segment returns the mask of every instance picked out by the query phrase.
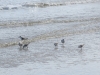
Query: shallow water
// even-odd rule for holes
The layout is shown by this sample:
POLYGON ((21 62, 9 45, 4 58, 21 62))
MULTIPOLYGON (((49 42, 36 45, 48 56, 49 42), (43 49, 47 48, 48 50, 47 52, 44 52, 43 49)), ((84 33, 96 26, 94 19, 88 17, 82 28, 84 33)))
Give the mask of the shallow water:
POLYGON ((97 68, 98 64, 100 61, 100 53, 99 48, 100 50, 100 44, 99 39, 100 35, 100 2, 94 1, 69 1, 69 3, 66 3, 65 0, 62 1, 58 0, 50 0, 50 2, 46 0, 44 0, 44 3, 41 2, 41 0, 30 0, 26 0, 22 1, 18 0, 16 2, 12 0, 9 0, 4 3, 5 0, 0 0, 0 17, 0 67, 0 74, 6 75, 8 74, 9 75, 13 74, 20 75, 20 73, 24 74, 25 75, 34 75, 32 74, 38 75, 42 74, 43 75, 59 75, 63 74, 64 75, 68 74, 69 75, 74 75, 70 72, 76 73, 78 75, 84 75, 84 74, 88 75, 93 73, 99 75, 100 71, 93 68, 94 67, 97 68), (26 42, 30 42, 28 49, 23 50, 19 48, 18 43, 20 41, 19 36, 28 37, 28 41, 27 39, 26 42), (81 44, 85 44, 82 51, 77 46, 81 44), (62 45, 60 40, 64 38, 65 42, 64 46, 62 45), (58 44, 58 48, 55 48, 53 44, 57 42, 58 44), (10 9, 4 8, 6 9, 1 9, 6 6, 10 8, 10 9), (17 7, 17 9, 12 9, 12 7, 17 7), (21 69, 25 72, 23 73, 19 70, 21 69), (79 68, 81 67, 85 69, 86 70, 81 69, 79 68), (93 67, 93 65, 92 63, 95 63, 93 67), (86 71, 89 69, 91 71, 86 71), (87 67, 82 67, 85 66, 87 67))
MULTIPOLYGON (((100 7, 100 2, 92 2, 94 3, 88 2, 90 3, 83 3, 77 4, 79 3, 66 5, 56 6, 51 6, 43 8, 37 7, 28 7, 23 8, 23 7, 19 9, 15 10, 0 10, 1 19, 0 20, 0 35, 1 47, 4 46, 16 45, 18 42, 15 41, 19 41, 19 36, 29 37, 29 39, 34 40, 33 38, 36 37, 43 37, 42 39, 44 38, 43 36, 54 32, 58 32, 65 29, 65 30, 67 29, 70 34, 69 30, 73 28, 73 30, 75 26, 77 26, 76 31, 79 30, 80 25, 84 25, 83 26, 87 25, 88 27, 84 27, 87 28, 90 30, 88 24, 98 24, 100 20, 100 12, 99 5, 100 7)), ((93 27, 90 25, 92 28, 96 26, 94 25, 93 27)), ((9 4, 8 2, 7 4, 9 4)))
MULTIPOLYGON (((21 64, 29 62, 48 64, 50 63, 51 64, 50 62, 54 62, 55 64, 59 63, 61 66, 61 68, 73 66, 71 65, 77 65, 81 64, 82 65, 86 65, 92 62, 100 62, 99 49, 100 49, 99 44, 100 44, 98 40, 99 40, 99 32, 95 32, 97 33, 82 34, 78 34, 78 35, 63 37, 59 38, 50 38, 49 40, 45 40, 34 42, 30 44, 28 50, 27 49, 23 50, 19 49, 19 47, 17 46, 10 47, 4 48, 3 47, 1 51, 0 49, 0 66, 3 68, 8 68, 20 66, 21 64), (65 41, 64 47, 60 42, 60 40, 64 37, 66 42, 65 41), (82 51, 78 48, 79 47, 77 46, 81 44, 85 44, 82 51), (58 47, 56 50, 53 44, 54 42, 58 42, 58 47), (66 64, 65 66, 63 65, 61 65, 61 63, 66 64), (80 38, 77 38, 78 37, 80 38), (7 60, 8 59, 10 60, 7 60)), ((56 68, 60 66, 58 64, 58 66, 56 68)))

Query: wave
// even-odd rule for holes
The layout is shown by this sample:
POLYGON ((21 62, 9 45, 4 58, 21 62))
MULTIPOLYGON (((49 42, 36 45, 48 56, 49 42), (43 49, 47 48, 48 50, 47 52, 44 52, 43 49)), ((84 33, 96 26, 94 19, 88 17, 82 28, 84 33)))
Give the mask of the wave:
POLYGON ((17 9, 22 6, 20 5, 8 5, 4 6, 0 6, 0 10, 6 10, 17 9))
POLYGON ((78 4, 89 3, 98 2, 100 0, 94 0, 96 1, 92 0, 87 0, 83 1, 75 0, 77 1, 73 1, 61 2, 56 2, 52 3, 54 2, 50 3, 33 3, 35 2, 31 3, 26 3, 21 6, 25 7, 44 7, 55 6, 59 6, 72 4, 78 4))
POLYGON ((94 21, 98 21, 99 23, 100 19, 100 18, 96 17, 86 18, 82 18, 84 17, 77 19, 79 18, 74 19, 70 18, 72 19, 66 19, 66 17, 57 17, 55 18, 51 18, 39 20, 35 21, 36 20, 29 20, 25 21, 27 20, 23 21, 24 20, 20 21, 18 20, 8 21, 4 21, 0 22, 0 28, 13 27, 27 26, 31 26, 36 25, 45 24, 58 23, 66 23, 79 22, 87 22, 91 21, 89 22, 94 21))
POLYGON ((25 3, 21 5, 12 5, 0 6, 0 10, 6 10, 17 9, 21 7, 40 7, 40 8, 54 6, 60 6, 72 4, 78 4, 91 3, 98 2, 100 0, 87 0, 83 1, 75 0, 77 1, 73 1, 61 2, 57 2, 43 3, 37 3, 33 2, 29 3, 25 3))

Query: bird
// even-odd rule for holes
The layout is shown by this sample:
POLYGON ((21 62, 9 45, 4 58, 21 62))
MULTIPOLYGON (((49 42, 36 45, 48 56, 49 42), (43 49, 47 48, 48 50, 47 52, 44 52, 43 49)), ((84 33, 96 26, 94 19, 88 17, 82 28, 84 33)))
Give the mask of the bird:
POLYGON ((63 38, 61 41, 61 42, 64 46, 65 41, 63 38))
POLYGON ((25 38, 21 36, 18 37, 22 40, 27 40, 29 38, 25 38))
POLYGON ((58 44, 59 43, 54 43, 55 48, 57 48, 58 44))
POLYGON ((19 44, 20 48, 21 50, 23 45, 22 41, 19 41, 18 46, 19 44))
POLYGON ((54 43, 54 46, 58 46, 58 43, 54 43))
POLYGON ((21 41, 20 40, 18 44, 20 47, 20 49, 28 49, 28 47, 29 43, 27 43, 22 40, 21 41))
POLYGON ((81 51, 84 45, 83 43, 83 45, 79 45, 78 48, 81 48, 81 51))
POLYGON ((28 45, 30 44, 24 44, 23 46, 23 50, 25 48, 28 48, 28 45))

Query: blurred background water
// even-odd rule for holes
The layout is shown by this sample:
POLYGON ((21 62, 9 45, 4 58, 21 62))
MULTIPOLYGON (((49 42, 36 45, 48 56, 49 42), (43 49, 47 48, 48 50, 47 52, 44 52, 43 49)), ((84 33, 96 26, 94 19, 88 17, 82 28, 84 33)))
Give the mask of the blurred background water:
POLYGON ((84 7, 84 5, 81 6, 76 4, 84 4, 98 2, 98 0, 23 0, 25 1, 18 0, 14 1, 16 0, 0 0, 0 19, 1 23, 3 21, 24 21, 29 20, 34 21, 38 21, 40 22, 44 20, 49 21, 52 19, 61 19, 59 20, 65 19, 81 17, 83 18, 87 16, 87 15, 91 17, 92 16, 94 15, 97 16, 99 15, 99 12, 97 13, 99 7, 98 5, 100 4, 96 5, 96 10, 94 6, 93 8, 93 5, 88 7, 92 9, 89 10, 84 7))

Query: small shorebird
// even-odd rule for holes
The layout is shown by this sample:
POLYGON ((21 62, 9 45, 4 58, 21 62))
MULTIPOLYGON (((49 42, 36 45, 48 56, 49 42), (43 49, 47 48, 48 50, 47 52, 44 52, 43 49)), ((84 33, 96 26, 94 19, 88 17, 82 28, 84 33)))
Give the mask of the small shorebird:
POLYGON ((83 43, 83 45, 79 45, 78 48, 81 48, 81 51, 84 45, 83 43))
POLYGON ((19 41, 18 46, 19 44, 20 48, 21 50, 23 45, 22 41, 19 41))
POLYGON ((18 37, 22 40, 27 40, 29 38, 25 38, 21 36, 18 37))
POLYGON ((63 39, 62 38, 61 42, 63 45, 64 47, 65 40, 63 39))
POLYGON ((57 48, 58 44, 59 43, 54 43, 55 48, 57 48))
POLYGON ((24 44, 23 46, 23 50, 25 48, 28 48, 28 45, 30 44, 24 44))
POLYGON ((19 44, 18 44, 20 47, 20 49, 23 49, 27 48, 28 50, 28 47, 29 43, 25 43, 24 41, 19 41, 19 44))

